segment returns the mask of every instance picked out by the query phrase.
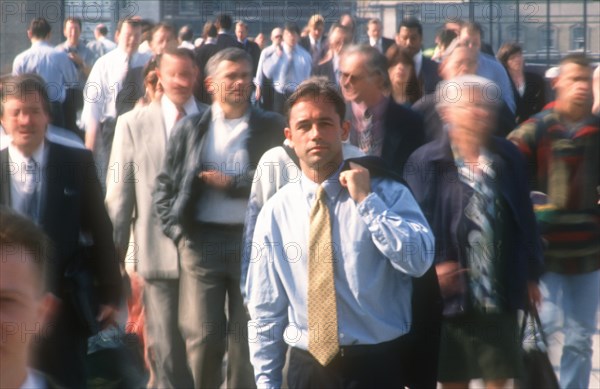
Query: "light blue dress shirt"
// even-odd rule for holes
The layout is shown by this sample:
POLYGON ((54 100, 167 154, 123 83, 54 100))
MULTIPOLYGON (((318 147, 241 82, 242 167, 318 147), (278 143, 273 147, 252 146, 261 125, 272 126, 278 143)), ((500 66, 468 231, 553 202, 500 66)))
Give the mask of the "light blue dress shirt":
POLYGON ((276 48, 270 55, 266 56, 262 64, 262 68, 265 76, 273 81, 275 91, 282 94, 296 89, 299 84, 310 77, 312 67, 312 57, 306 50, 297 44, 291 49, 284 43, 282 52, 280 56, 276 53, 276 48), (287 74, 290 66, 289 75, 287 74))
MULTIPOLYGON (((514 96, 508 74, 503 66, 491 56, 480 52, 478 58, 478 62, 477 75, 487 78, 495 82, 500 89, 501 97, 513 113, 516 112, 516 103, 514 99, 514 96)), ((491 91, 487 92, 489 98, 495 97, 494 92, 490 90, 491 91)))
MULTIPOLYGON (((77 46, 73 48, 75 53, 80 57, 86 66, 91 68, 95 61, 95 54, 80 40, 77 45, 77 46)), ((79 77, 79 83, 77 89, 82 90, 85 84, 87 77, 84 72, 84 68, 79 68, 75 65, 78 71, 79 77)), ((66 41, 56 46, 56 50, 62 51, 68 54, 70 47, 66 41)))
MULTIPOLYGON (((341 345, 376 344, 395 339, 409 332, 411 320, 412 277, 421 276, 432 265, 434 252, 434 238, 427 222, 410 191, 400 183, 387 179, 371 178, 372 193, 359 204, 351 198, 347 189, 341 186, 338 173, 323 183, 332 220, 332 237, 334 249, 334 275, 336 291, 339 341, 341 345)), ((250 260, 246 289, 251 320, 248 325, 250 354, 258 387, 280 387, 287 344, 304 350, 308 348, 307 292, 308 282, 308 255, 309 215, 318 185, 303 175, 300 180, 286 185, 267 202, 257 218, 250 260)))
POLYGON ((18 75, 26 73, 35 73, 42 77, 45 81, 50 101, 64 102, 66 95, 66 87, 77 85, 78 79, 78 73, 76 68, 65 52, 59 51, 52 47, 45 41, 39 41, 32 44, 30 48, 16 56, 13 62, 13 75, 18 75))

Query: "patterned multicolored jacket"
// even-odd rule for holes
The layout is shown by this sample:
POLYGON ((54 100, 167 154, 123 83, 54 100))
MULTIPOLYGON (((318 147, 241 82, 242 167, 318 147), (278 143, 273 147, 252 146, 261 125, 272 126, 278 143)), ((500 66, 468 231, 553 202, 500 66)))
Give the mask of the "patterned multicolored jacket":
POLYGON ((600 117, 591 115, 579 123, 567 125, 555 110, 551 108, 536 114, 508 135, 508 139, 514 142, 529 161, 532 189, 547 194, 547 203, 534 206, 543 237, 546 241, 545 258, 547 269, 554 272, 569 274, 589 272, 600 269, 600 117))

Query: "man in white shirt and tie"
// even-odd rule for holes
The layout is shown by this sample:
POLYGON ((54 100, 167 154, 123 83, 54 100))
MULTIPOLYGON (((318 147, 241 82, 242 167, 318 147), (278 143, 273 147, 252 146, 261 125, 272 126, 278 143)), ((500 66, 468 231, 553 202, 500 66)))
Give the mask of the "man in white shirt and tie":
POLYGON ((380 19, 374 18, 375 19, 370 19, 367 26, 368 44, 373 47, 377 48, 384 56, 388 49, 391 45, 395 44, 394 40, 387 38, 382 36, 382 23, 380 19))
POLYGON ((120 20, 117 27, 116 37, 118 44, 117 48, 111 51, 97 60, 91 71, 83 91, 84 97, 84 105, 81 118, 85 128, 85 141, 86 147, 94 152, 95 158, 101 171, 100 177, 102 184, 105 178, 114 134, 114 128, 118 114, 122 113, 117 106, 118 97, 132 107, 141 95, 143 90, 142 68, 148 61, 151 55, 138 53, 142 29, 138 19, 129 18, 120 20), (140 78, 135 81, 127 81, 130 71, 132 75, 129 79, 138 78, 132 76, 139 73, 140 78))
POLYGON ((188 308, 179 301, 190 301, 179 297, 179 272, 178 253, 175 244, 161 232, 157 216, 152 210, 152 190, 164 158, 167 143, 178 122, 185 117, 203 114, 207 106, 196 101, 193 96, 193 88, 198 72, 192 52, 184 48, 169 48, 157 58, 157 75, 164 92, 160 100, 122 115, 117 121, 114 140, 109 165, 118 176, 108 175, 106 184, 107 190, 105 202, 114 227, 114 240, 120 260, 124 260, 128 247, 133 244, 137 275, 144 279, 144 300, 148 348, 153 349, 154 363, 150 363, 157 388, 194 387, 185 348, 185 340, 179 330, 179 312, 185 312, 188 308), (129 242, 131 229, 133 232, 133 242, 129 242))

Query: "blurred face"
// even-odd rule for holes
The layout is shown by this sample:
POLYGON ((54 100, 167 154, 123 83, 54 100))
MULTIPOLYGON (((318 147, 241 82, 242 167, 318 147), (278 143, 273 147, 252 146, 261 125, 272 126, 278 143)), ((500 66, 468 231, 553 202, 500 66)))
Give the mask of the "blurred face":
POLYGON ((518 72, 522 72, 524 67, 524 61, 522 53, 518 52, 510 56, 507 61, 507 66, 509 70, 518 72))
POLYGON ((340 63, 340 81, 344 98, 349 101, 360 103, 372 100, 374 95, 381 93, 379 83, 375 82, 374 77, 369 74, 365 65, 366 59, 363 54, 357 53, 353 53, 348 55, 344 55, 340 63))
POLYGON ((247 27, 243 25, 237 24, 236 23, 235 33, 238 40, 238 41, 242 42, 247 38, 248 34, 247 27))
POLYGON ((34 341, 37 334, 42 329, 43 321, 48 305, 48 295, 43 294, 40 287, 40 277, 33 263, 34 259, 27 249, 3 245, 1 249, 2 260, 0 262, 0 322, 2 330, 2 339, 0 343, 0 357, 2 361, 0 365, 1 381, 9 382, 15 379, 15 375, 23 374, 28 363, 29 348, 34 341))
POLYGON ((342 149, 342 140, 347 138, 350 124, 346 121, 342 122, 333 105, 322 96, 300 99, 291 109, 289 119, 290 127, 285 129, 285 135, 294 149, 300 161, 300 165, 304 174, 316 182, 322 182, 330 173, 336 169, 343 160, 342 149))
POLYGON ((280 45, 282 41, 283 32, 282 29, 278 28, 277 28, 272 31, 271 38, 272 44, 276 45, 280 45))
POLYGON ((68 21, 65 26, 63 32, 63 33, 69 44, 73 46, 77 44, 79 40, 81 34, 81 30, 78 23, 72 21, 68 21))
POLYGON ((136 52, 138 48, 140 43, 142 30, 140 26, 135 26, 130 23, 123 23, 120 31, 117 33, 116 38, 118 42, 118 46, 124 51, 128 54, 132 54, 136 52))
POLYGON ((481 47, 481 35, 477 32, 469 32, 468 28, 463 28, 460 32, 459 38, 461 42, 462 42, 469 47, 473 48, 479 51, 481 47))
POLYGON ((396 87, 400 87, 405 88, 410 78, 412 67, 413 66, 400 62, 395 65, 389 68, 388 71, 392 85, 396 90, 396 87))
POLYGON ((13 145, 25 155, 29 156, 42 144, 50 118, 48 113, 42 104, 41 98, 37 92, 30 92, 22 96, 14 97, 10 97, 3 103, 4 111, 1 120, 2 126, 11 137, 13 145))
POLYGON ((292 48, 297 44, 298 39, 298 35, 294 32, 286 30, 284 30, 283 33, 283 42, 287 45, 292 48))
POLYGON ((179 106, 183 106, 191 96, 193 92, 194 83, 198 75, 198 71, 191 59, 187 58, 183 58, 167 54, 164 54, 161 60, 160 66, 157 71, 158 80, 162 86, 164 94, 174 103, 179 106))
POLYGON ((461 75, 472 74, 476 74, 478 64, 476 50, 465 47, 458 47, 445 59, 440 66, 440 74, 443 79, 450 79, 461 75))
POLYGON ((207 90, 216 92, 213 95, 213 101, 217 101, 221 104, 225 104, 233 106, 238 106, 247 105, 250 91, 250 86, 252 81, 251 68, 251 64, 245 61, 236 62, 226 61, 222 61, 218 66, 214 75, 206 77, 207 90))
POLYGON ((329 41, 330 47, 334 52, 339 54, 343 47, 344 47, 347 36, 341 29, 337 28, 333 30, 333 31, 329 37, 329 41))
POLYGON ((422 37, 419 33, 417 28, 413 28, 401 27, 397 37, 397 42, 399 46, 408 49, 411 55, 413 56, 421 50, 422 37))
POLYGON ((177 43, 175 36, 168 30, 163 28, 159 28, 152 36, 150 43, 150 47, 154 55, 158 55, 164 52, 165 48, 169 47, 173 48, 176 47, 177 43))
POLYGON ((495 120, 495 110, 491 104, 485 100, 484 95, 481 89, 464 86, 461 92, 461 97, 450 107, 445 108, 442 113, 443 120, 451 126, 450 135, 454 142, 469 147, 478 147, 483 144, 493 131, 495 120))
POLYGON ((370 23, 369 25, 368 23, 367 35, 371 38, 375 39, 379 39, 381 36, 381 24, 377 23, 370 23))
POLYGON ((565 103, 571 103, 580 106, 591 105, 592 101, 592 69, 572 63, 568 63, 561 66, 559 75, 555 81, 554 88, 556 91, 556 100, 565 103))
POLYGON ((310 35, 314 38, 312 39, 319 40, 323 35, 324 29, 324 25, 322 24, 316 24, 310 31, 310 35))

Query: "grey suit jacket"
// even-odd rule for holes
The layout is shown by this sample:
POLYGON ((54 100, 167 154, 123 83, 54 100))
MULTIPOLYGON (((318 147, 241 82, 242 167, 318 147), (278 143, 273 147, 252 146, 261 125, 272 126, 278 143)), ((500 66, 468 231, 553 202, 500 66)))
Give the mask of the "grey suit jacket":
MULTIPOLYGON (((154 211, 152 200, 152 195, 157 177, 163 164, 167 143, 161 106, 159 102, 154 102, 147 106, 134 110, 120 116, 117 122, 107 177, 107 191, 105 201, 108 212, 113 224, 115 245, 124 254, 130 246, 126 261, 136 261, 137 270, 143 278, 175 279, 179 276, 178 256, 177 249, 173 241, 164 235, 160 228, 160 223, 154 211), (130 243, 130 234, 133 230, 133 242, 130 243)), ((198 102, 200 114, 209 107, 198 102)))

